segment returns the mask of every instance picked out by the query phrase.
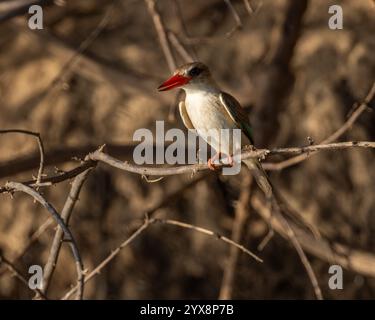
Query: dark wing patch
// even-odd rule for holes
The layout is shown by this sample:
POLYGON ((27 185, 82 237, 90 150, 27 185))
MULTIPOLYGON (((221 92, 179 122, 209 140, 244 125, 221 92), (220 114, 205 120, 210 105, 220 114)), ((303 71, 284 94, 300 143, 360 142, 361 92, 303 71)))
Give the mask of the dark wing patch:
POLYGON ((235 98, 229 94, 222 92, 220 95, 220 100, 227 112, 231 118, 238 126, 238 127, 242 129, 244 133, 249 139, 252 144, 254 144, 252 134, 252 130, 249 121, 248 116, 245 110, 235 98))

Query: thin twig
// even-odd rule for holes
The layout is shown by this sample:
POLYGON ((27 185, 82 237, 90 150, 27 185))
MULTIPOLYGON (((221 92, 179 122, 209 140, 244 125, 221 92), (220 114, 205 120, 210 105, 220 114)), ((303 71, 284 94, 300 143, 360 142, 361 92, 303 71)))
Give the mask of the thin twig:
POLYGON ((35 190, 30 187, 17 182, 9 182, 5 185, 9 192, 24 192, 32 197, 44 207, 45 207, 55 220, 64 232, 66 239, 69 243, 74 257, 77 271, 78 285, 77 295, 77 299, 82 299, 84 286, 84 276, 83 265, 81 257, 77 246, 73 236, 70 230, 57 212, 55 208, 48 202, 35 190))
MULTIPOLYGON (((129 245, 132 242, 151 225, 158 223, 162 224, 171 225, 177 226, 182 228, 189 229, 211 236, 239 249, 254 259, 259 262, 264 262, 260 258, 250 251, 243 246, 228 238, 224 236, 218 234, 210 230, 190 224, 174 220, 168 219, 149 219, 147 216, 144 222, 139 229, 138 229, 127 239, 122 243, 96 267, 86 276, 85 281, 86 283, 90 280, 95 276, 100 273, 103 268, 120 253, 122 249, 129 245)), ((77 286, 75 286, 62 297, 62 300, 66 300, 77 290, 77 286)))
POLYGON ((155 28, 157 32, 159 41, 168 65, 170 72, 173 72, 176 68, 176 62, 171 49, 168 39, 166 29, 160 14, 157 8, 155 0, 145 0, 149 13, 152 17, 155 28))
MULTIPOLYGON (((235 219, 233 225, 231 238, 236 242, 240 242, 243 234, 244 226, 248 216, 251 184, 252 182, 252 177, 248 171, 241 183, 241 191, 237 205, 236 204, 235 219)), ((239 254, 239 251, 235 247, 231 247, 228 259, 228 262, 225 268, 219 295, 219 299, 228 300, 232 298, 232 295, 235 277, 235 272, 239 254)))
MULTIPOLYGON (((50 282, 56 266, 60 251, 62 243, 63 237, 63 229, 59 226, 56 231, 50 251, 47 262, 44 268, 43 279, 43 287, 42 289, 43 293, 47 294, 50 282)), ((65 204, 61 213, 61 217, 64 221, 67 226, 70 218, 79 195, 81 189, 87 177, 91 170, 91 168, 85 171, 76 177, 73 182, 71 188, 70 192, 66 200, 65 204)))
POLYGON ((243 0, 245 7, 249 15, 252 15, 254 12, 254 10, 251 5, 249 0, 243 0))
POLYGON ((231 0, 224 0, 224 1, 230 10, 230 11, 234 18, 236 24, 235 25, 226 35, 228 37, 229 37, 235 32, 243 27, 242 21, 241 20, 236 10, 233 5, 232 6, 231 0))
POLYGON ((40 184, 42 179, 44 168, 44 156, 45 158, 44 152, 44 148, 42 140, 40 134, 36 132, 28 131, 30 130, 14 129, 11 129, 7 130, 0 130, 0 134, 17 133, 34 136, 37 140, 40 154, 40 160, 38 173, 36 181, 36 185, 40 184))
POLYGON ((28 281, 26 279, 16 267, 15 265, 6 258, 0 253, 0 265, 3 264, 4 264, 9 271, 16 276, 16 278, 20 280, 27 288, 35 292, 35 294, 42 298, 42 299, 46 300, 47 298, 38 288, 32 289, 29 285, 28 281))
MULTIPOLYGON (((355 273, 371 277, 375 277, 375 257, 372 253, 353 249, 338 243, 330 243, 322 237, 320 238, 316 238, 305 230, 292 221, 288 221, 289 224, 302 248, 311 254, 329 263, 333 261, 343 267, 355 273)), ((263 219, 270 222, 274 230, 285 238, 289 239, 285 226, 279 218, 281 213, 275 212, 272 213, 272 218, 270 217, 270 213, 266 206, 257 194, 251 197, 251 205, 263 219)))
POLYGON ((289 239, 293 245, 297 252, 303 265, 304 266, 309 278, 314 290, 315 295, 318 300, 323 300, 323 296, 318 282, 315 273, 300 244, 293 230, 287 220, 281 214, 277 216, 277 217, 284 226, 284 230, 285 229, 289 239))
POLYGON ((197 226, 190 224, 174 220, 168 219, 153 219, 153 223, 157 222, 159 223, 178 226, 184 228, 191 229, 198 232, 214 237, 225 242, 230 245, 235 247, 251 257, 257 261, 262 263, 264 261, 263 260, 243 246, 232 240, 226 237, 216 233, 208 229, 197 226))
POLYGON ((10 19, 23 14, 27 13, 30 7, 31 6, 35 4, 41 6, 41 5, 45 6, 54 4, 54 0, 10 0, 4 2, 4 1, 0 3, 0 24, 10 19))
MULTIPOLYGON (((174 0, 176 11, 177 18, 179 21, 182 29, 183 35, 187 39, 190 35, 189 31, 185 22, 183 11, 181 4, 179 0, 174 0)), ((194 46, 195 45, 190 45, 191 50, 194 58, 193 61, 195 61, 199 60, 198 57, 196 50, 194 46)))
MULTIPOLYGON (((35 180, 31 180, 23 182, 21 183, 32 187, 45 187, 49 186, 66 181, 67 181, 75 177, 83 172, 88 169, 96 166, 96 162, 88 160, 89 161, 84 161, 81 165, 71 170, 65 172, 61 174, 55 176, 43 178, 42 179, 40 184, 35 184, 35 180)), ((0 193, 8 192, 6 187, 0 187, 0 193)))
POLYGON ((184 61, 187 63, 189 62, 193 62, 195 60, 190 54, 181 42, 175 33, 171 31, 168 32, 168 37, 171 43, 184 61))
MULTIPOLYGON (((122 243, 114 250, 98 265, 89 273, 87 275, 85 278, 85 283, 86 283, 101 272, 102 269, 120 253, 122 249, 129 245, 132 242, 142 233, 147 229, 150 223, 150 219, 145 219, 145 220, 141 227, 136 230, 133 234, 122 243)), ((79 286, 75 286, 64 295, 61 299, 62 300, 67 300, 73 293, 77 291, 78 287, 79 286)))
MULTIPOLYGON (((49 217, 45 221, 31 236, 26 244, 13 260, 11 262, 12 264, 16 264, 16 262, 22 258, 31 246, 44 232, 53 222, 53 218, 49 217)), ((4 271, 5 272, 0 272, 0 277, 6 272, 4 271)))
MULTIPOLYGON (((118 169, 142 175, 151 176, 166 176, 196 172, 208 169, 208 164, 203 164, 185 165, 165 168, 155 167, 145 167, 132 164, 116 159, 101 151, 98 150, 88 155, 88 159, 95 161, 100 161, 118 169)), ((350 142, 344 142, 320 145, 314 145, 303 147, 280 148, 272 149, 273 150, 263 149, 244 151, 241 155, 241 159, 254 158, 263 158, 269 155, 282 154, 301 154, 321 151, 324 150, 338 150, 356 147, 363 148, 375 148, 375 142, 365 141, 352 141, 350 142)), ((234 155, 234 159, 238 158, 234 155)))
POLYGON ((64 64, 60 70, 59 74, 53 79, 46 90, 42 94, 36 103, 39 103, 48 97, 55 91, 62 82, 66 81, 67 76, 72 72, 82 57, 82 53, 87 50, 104 29, 107 25, 111 18, 115 10, 115 5, 120 0, 113 0, 109 7, 106 11, 104 15, 96 27, 90 33, 87 38, 82 41, 79 46, 72 54, 69 58, 64 64))
MULTIPOLYGON (((344 124, 328 137, 319 144, 326 144, 331 143, 335 141, 339 138, 346 132, 348 131, 363 112, 368 109, 368 105, 374 97, 375 93, 375 81, 371 88, 364 101, 355 110, 345 122, 344 124)), ((311 153, 309 154, 305 154, 296 156, 286 160, 276 163, 267 163, 261 164, 265 170, 277 170, 279 171, 299 163, 305 160, 309 157, 315 153, 311 153)))
MULTIPOLYGON (((47 186, 69 180, 91 167, 94 167, 98 161, 105 163, 118 169, 146 176, 168 176, 178 174, 189 174, 208 169, 207 164, 196 164, 162 168, 156 167, 147 167, 135 165, 120 160, 100 151, 96 151, 89 154, 83 163, 78 167, 59 175, 47 178, 42 178, 41 183, 37 185, 34 180, 23 182, 23 184, 31 186, 47 186)), ((266 149, 261 149, 248 151, 244 151, 241 155, 241 159, 254 158, 264 158, 269 155, 284 154, 295 154, 316 153, 323 150, 337 150, 355 147, 364 148, 375 148, 375 142, 363 141, 344 142, 321 145, 315 145, 303 147, 285 148, 278 148, 270 150, 266 149)), ((7 188, 3 187, 0 187, 0 193, 7 192, 7 188)), ((219 168, 222 165, 218 164, 219 168)))

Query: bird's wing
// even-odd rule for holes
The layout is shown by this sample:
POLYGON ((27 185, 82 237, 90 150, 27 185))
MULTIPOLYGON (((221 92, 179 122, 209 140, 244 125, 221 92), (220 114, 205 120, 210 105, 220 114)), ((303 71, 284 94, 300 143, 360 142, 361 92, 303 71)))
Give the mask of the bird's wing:
POLYGON ((226 92, 221 92, 219 98, 220 96, 220 100, 231 119, 236 123, 238 127, 242 129, 244 133, 249 139, 252 144, 253 144, 252 130, 249 121, 248 116, 245 110, 235 98, 229 94, 225 93, 226 92))
POLYGON ((194 129, 194 127, 186 110, 185 102, 184 101, 180 101, 179 104, 179 109, 181 117, 186 128, 187 127, 189 129, 194 129))

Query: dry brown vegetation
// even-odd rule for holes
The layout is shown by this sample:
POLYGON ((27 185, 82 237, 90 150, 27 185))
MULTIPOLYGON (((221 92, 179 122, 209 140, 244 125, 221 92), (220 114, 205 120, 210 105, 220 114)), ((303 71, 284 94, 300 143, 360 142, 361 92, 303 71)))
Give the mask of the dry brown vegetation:
MULTIPOLYGON (((40 133, 44 147, 44 176, 38 175, 40 156, 35 137, 18 133, 0 134, 0 298, 33 298, 36 294, 21 281, 28 276, 29 265, 45 265, 51 257, 51 245, 59 246, 62 233, 41 205, 25 194, 4 192, 20 187, 7 181, 50 180, 65 174, 65 181, 50 185, 28 187, 28 192, 38 191, 62 216, 71 214, 69 226, 81 255, 87 281, 83 297, 95 299, 264 298, 314 298, 319 290, 305 270, 311 267, 324 298, 374 299, 375 295, 375 189, 374 149, 362 148, 358 141, 375 141, 374 87, 375 71, 375 5, 371 0, 302 1, 284 0, 209 0, 205 1, 169 0, 151 0, 66 0, 48 5, 44 10, 44 30, 28 30, 26 15, 0 21, 0 130, 22 129, 40 133), (275 233, 266 244, 270 221, 266 202, 244 167, 238 176, 224 176, 206 171, 173 175, 151 183, 155 177, 138 175, 115 168, 97 153, 82 162, 87 154, 106 144, 104 152, 118 159, 131 161, 134 131, 139 128, 155 129, 155 120, 167 120, 167 127, 184 127, 175 107, 180 96, 175 93, 158 93, 156 88, 176 66, 192 58, 206 62, 225 91, 232 93, 248 111, 253 124, 256 148, 273 150, 263 162, 274 185, 302 224, 285 215, 309 261, 302 264, 285 226, 277 216, 270 222, 275 233), (344 290, 330 290, 328 286, 328 268, 332 263, 344 266, 344 290), (341 4, 344 12, 344 29, 332 31, 327 27, 330 4, 341 4), (275 148, 310 145, 295 165, 283 163, 293 154, 284 154, 275 148), (345 148, 315 152, 316 145, 349 141, 345 148), (262 264, 248 256, 247 249, 263 259, 262 264), (99 266, 112 252, 113 259, 105 266, 99 266), (83 172, 75 179, 74 167, 83 172)), ((49 280, 49 290, 38 295, 61 299, 77 282, 77 270, 68 243, 63 242, 55 271, 49 280)))

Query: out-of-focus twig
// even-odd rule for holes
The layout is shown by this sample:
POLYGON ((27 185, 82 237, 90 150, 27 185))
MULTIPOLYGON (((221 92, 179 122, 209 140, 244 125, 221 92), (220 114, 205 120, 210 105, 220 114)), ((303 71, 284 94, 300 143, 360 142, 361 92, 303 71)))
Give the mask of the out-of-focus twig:
POLYGON ((176 34, 174 32, 170 31, 168 33, 168 37, 171 43, 182 58, 186 63, 195 61, 194 60, 194 59, 187 50, 178 38, 176 34))
POLYGON ((265 64, 260 72, 253 77, 256 84, 258 95, 257 93, 254 114, 254 132, 259 133, 255 138, 258 145, 263 146, 270 145, 271 138, 274 137, 279 127, 279 118, 278 116, 285 106, 284 102, 294 82, 294 76, 290 69, 290 63, 293 57, 295 48, 301 33, 303 18, 308 6, 308 0, 289 0, 285 2, 286 4, 285 14, 281 26, 276 26, 280 32, 280 36, 277 40, 272 54, 269 60, 265 64))
MULTIPOLYGON (((350 129, 357 119, 362 115, 364 111, 368 109, 368 106, 374 98, 375 92, 375 81, 371 88, 364 101, 352 112, 350 116, 340 128, 339 128, 332 134, 321 142, 320 144, 325 144, 330 143, 335 141, 339 138, 346 132, 350 129)), ((307 153, 305 154, 299 155, 283 161, 275 163, 267 163, 261 164, 265 170, 281 170, 299 163, 305 160, 309 157, 315 153, 307 153)))
MULTIPOLYGON (((375 257, 372 253, 358 250, 333 242, 329 242, 322 237, 317 239, 311 234, 290 220, 288 222, 296 237, 304 250, 321 259, 330 263, 333 261, 338 264, 347 269, 365 276, 375 277, 375 257)), ((285 238, 288 238, 287 231, 279 218, 280 214, 277 212, 273 212, 270 218, 270 213, 265 204, 258 195, 251 196, 251 205, 262 218, 270 221, 274 230, 285 238)))
MULTIPOLYGON (((157 7, 155 0, 145 0, 149 13, 153 20, 154 25, 157 33, 160 45, 164 55, 167 62, 170 73, 174 72, 177 66, 175 57, 174 57, 169 41, 166 28, 157 7)), ((171 123, 175 121, 175 114, 177 105, 177 103, 170 104, 168 115, 168 119, 171 123)))
POLYGON ((254 9, 252 7, 250 3, 250 0, 243 0, 244 4, 245 7, 249 15, 252 15, 254 13, 254 9))
MULTIPOLYGON (((208 229, 196 226, 191 224, 169 219, 151 219, 147 217, 144 222, 139 229, 138 229, 127 239, 122 243, 96 267, 89 273, 85 279, 85 283, 86 282, 92 279, 95 275, 99 274, 102 269, 121 252, 121 250, 127 246, 133 241, 151 225, 157 223, 176 226, 182 228, 194 230, 194 231, 208 235, 224 242, 242 251, 259 262, 264 262, 260 258, 250 251, 243 246, 232 240, 226 237, 216 233, 208 229)), ((77 289, 77 287, 74 287, 63 296, 62 300, 68 299, 77 289)))
MULTIPOLYGON (((13 258, 11 262, 15 266, 16 262, 22 258, 31 246, 45 231, 49 226, 53 224, 53 218, 49 217, 30 237, 28 241, 20 251, 15 258, 13 258)), ((5 273, 0 271, 0 277, 5 273)))
MULTIPOLYGON (((181 5, 180 0, 174 0, 174 2, 176 10, 176 14, 181 26, 182 31, 183 35, 185 38, 189 38, 190 36, 190 34, 184 18, 183 10, 181 5)), ((192 54, 194 58, 193 61, 200 60, 198 59, 198 55, 197 53, 194 45, 190 45, 189 47, 191 48, 192 54)))
MULTIPOLYGON (((238 202, 236 206, 235 215, 235 219, 233 224, 232 233, 231 239, 238 243, 241 241, 245 223, 247 219, 248 215, 249 208, 250 192, 252 180, 252 176, 251 176, 248 171, 241 183, 241 191, 238 202)), ((225 268, 219 295, 219 299, 228 300, 232 298, 233 287, 234 285, 236 267, 239 255, 239 251, 235 247, 231 247, 226 267, 225 268)))
POLYGON ((38 5, 43 6, 50 5, 54 3, 54 0, 13 0, 9 1, 5 1, 0 3, 0 23, 2 23, 10 19, 28 12, 30 6, 34 5, 38 5))
POLYGON ((36 295, 45 300, 48 298, 43 294, 43 292, 37 288, 34 289, 30 288, 28 281, 26 279, 16 267, 15 265, 6 258, 0 253, 0 265, 3 264, 4 264, 7 269, 8 270, 13 274, 14 274, 16 278, 20 280, 27 288, 34 291, 36 295))
POLYGON ((224 1, 230 10, 230 11, 233 16, 235 21, 235 26, 225 35, 228 37, 229 37, 235 32, 240 29, 242 29, 243 25, 241 20, 236 10, 233 5, 232 6, 231 0, 224 0, 224 1))
MULTIPOLYGON (((131 91, 140 92, 144 95, 153 96, 154 92, 149 89, 154 82, 151 83, 150 79, 139 75, 129 70, 125 71, 102 59, 99 59, 91 54, 90 55, 83 51, 80 55, 79 59, 75 59, 75 66, 74 71, 93 81, 101 83, 104 81, 113 85, 120 90, 127 92, 131 91), (121 86, 116 85, 121 83, 121 86)), ((67 57, 71 57, 77 54, 76 48, 52 34, 46 29, 40 30, 36 32, 27 28, 25 30, 23 20, 18 21, 14 21, 13 25, 16 30, 35 41, 43 43, 45 50, 62 59, 65 61, 67 57)), ((44 97, 44 92, 38 100, 44 97)), ((159 99, 163 99, 163 97, 159 97, 159 99)))
POLYGON ((148 10, 153 20, 153 21, 163 53, 166 59, 170 72, 173 72, 176 68, 176 62, 168 40, 166 29, 164 25, 163 21, 157 7, 155 0, 145 0, 148 10))
MULTIPOLYGON (((297 237, 294 231, 291 227, 287 220, 284 218, 282 214, 278 214, 277 219, 282 223, 287 236, 296 250, 305 269, 307 273, 314 290, 315 295, 318 300, 322 300, 323 296, 318 282, 314 271, 297 237)), ((272 221, 272 215, 271 218, 272 221)))
POLYGON ((79 61, 82 57, 82 53, 88 49, 89 47, 104 29, 110 20, 115 10, 115 6, 119 0, 113 0, 112 4, 109 7, 106 11, 103 17, 95 28, 88 36, 79 46, 64 64, 61 69, 59 73, 52 81, 46 89, 38 99, 36 103, 41 103, 43 100, 48 98, 58 87, 61 83, 65 81, 68 76, 76 67, 79 61))

